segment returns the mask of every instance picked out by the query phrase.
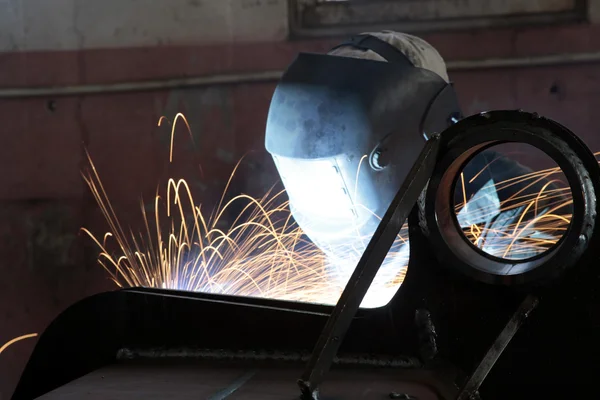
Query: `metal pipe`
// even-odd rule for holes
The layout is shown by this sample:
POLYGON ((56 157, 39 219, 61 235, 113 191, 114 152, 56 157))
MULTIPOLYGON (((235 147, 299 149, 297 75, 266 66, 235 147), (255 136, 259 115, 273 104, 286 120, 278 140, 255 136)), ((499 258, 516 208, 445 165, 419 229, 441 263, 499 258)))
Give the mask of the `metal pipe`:
MULTIPOLYGON (((243 84, 273 82, 279 80, 284 71, 270 71, 213 75, 171 79, 105 84, 75 85, 47 87, 0 88, 0 99, 9 99, 39 97, 50 97, 73 96, 122 93, 132 92, 168 90, 186 88, 221 85, 243 84)), ((484 69, 539 67, 600 62, 600 52, 588 52, 586 53, 574 53, 527 57, 505 58, 496 58, 477 60, 460 60, 447 62, 447 70, 452 71, 479 70, 484 69)))
POLYGON ((9 99, 14 98, 75 96, 84 95, 111 94, 133 92, 167 90, 185 88, 220 85, 254 83, 277 81, 282 76, 283 71, 265 71, 261 72, 257 72, 234 74, 224 74, 182 78, 146 81, 113 83, 105 84, 78 85, 49 87, 9 88, 0 88, 0 98, 9 99))
POLYGON ((478 60, 451 61, 447 63, 448 70, 456 71, 480 69, 505 68, 532 67, 557 66, 561 65, 576 64, 593 63, 600 62, 600 52, 587 52, 585 53, 567 53, 550 55, 512 58, 494 58, 478 60))

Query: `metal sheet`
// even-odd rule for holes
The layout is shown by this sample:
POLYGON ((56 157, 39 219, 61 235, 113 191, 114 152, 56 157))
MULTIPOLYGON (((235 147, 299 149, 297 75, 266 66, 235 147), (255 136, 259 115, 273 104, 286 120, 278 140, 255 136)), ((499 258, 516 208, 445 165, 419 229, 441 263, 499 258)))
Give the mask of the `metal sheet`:
MULTIPOLYGON (((110 366, 96 371, 38 398, 42 400, 124 400, 203 399, 220 400, 224 399, 239 400, 277 400, 297 398, 296 378, 301 372, 300 368, 292 365, 262 368, 240 365, 236 366, 162 363, 163 364, 126 364, 110 366)), ((322 388, 322 392, 325 398, 338 399, 358 399, 389 398, 391 393, 406 394, 420 400, 435 400, 440 398, 433 389, 418 381, 426 378, 426 373, 418 371, 399 371, 394 369, 348 370, 335 370, 322 388)))

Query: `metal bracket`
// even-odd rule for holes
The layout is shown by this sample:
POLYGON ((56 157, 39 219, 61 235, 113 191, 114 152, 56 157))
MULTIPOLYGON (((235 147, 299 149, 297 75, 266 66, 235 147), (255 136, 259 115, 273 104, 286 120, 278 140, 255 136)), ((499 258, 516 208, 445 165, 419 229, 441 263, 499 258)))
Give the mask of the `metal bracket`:
POLYGON ((529 314, 537 307, 539 301, 538 298, 532 295, 528 295, 523 301, 506 325, 465 384, 457 397, 457 400, 472 400, 479 399, 478 390, 492 368, 529 314))
POLYGON ((427 142, 420 155, 390 205, 368 245, 322 332, 314 349, 305 371, 298 383, 301 389, 303 399, 318 400, 318 389, 330 367, 342 341, 363 299, 400 230, 431 176, 436 164, 441 141, 439 135, 434 135, 427 142))

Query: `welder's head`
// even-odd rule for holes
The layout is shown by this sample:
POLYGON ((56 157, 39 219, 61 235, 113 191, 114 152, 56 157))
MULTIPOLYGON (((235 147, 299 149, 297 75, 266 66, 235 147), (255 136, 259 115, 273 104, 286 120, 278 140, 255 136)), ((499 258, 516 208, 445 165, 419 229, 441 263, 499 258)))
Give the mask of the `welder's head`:
MULTIPOLYGON (((446 65, 442 57, 434 47, 421 38, 408 34, 390 31, 381 31, 383 32, 369 33, 365 34, 376 38, 392 46, 403 54, 410 62, 415 67, 425 69, 433 72, 447 82, 449 81, 446 65)), ((354 58, 384 62, 388 61, 382 54, 370 49, 355 46, 351 41, 349 44, 343 44, 330 51, 328 55, 354 58)))
POLYGON ((385 212, 424 145, 427 137, 446 128, 452 118, 459 112, 454 91, 449 83, 444 61, 437 51, 425 41, 414 36, 393 32, 360 35, 330 51, 328 55, 300 54, 284 75, 274 94, 269 112, 266 133, 266 148, 272 155, 290 199, 290 206, 295 219, 311 240, 331 257, 340 261, 349 260, 352 270, 379 223, 379 219, 385 212))

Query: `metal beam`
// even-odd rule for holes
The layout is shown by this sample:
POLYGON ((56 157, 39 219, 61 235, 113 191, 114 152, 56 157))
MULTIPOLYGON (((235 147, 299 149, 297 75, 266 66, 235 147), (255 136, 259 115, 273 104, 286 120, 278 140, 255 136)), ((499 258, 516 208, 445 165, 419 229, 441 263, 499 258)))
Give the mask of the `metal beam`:
MULTIPOLYGON (((279 70, 257 72, 209 75, 183 78, 104 84, 74 85, 47 87, 28 87, 0 88, 0 99, 10 99, 44 97, 76 96, 169 90, 187 88, 211 86, 275 82, 281 78, 283 71, 279 70)), ((481 70, 486 69, 539 67, 596 63, 600 62, 600 51, 596 52, 570 53, 527 57, 505 58, 493 58, 477 60, 459 60, 447 62, 447 70, 452 71, 481 70)))
POLYGON ((465 384, 458 395, 457 400, 473 400, 479 398, 478 391, 481 385, 499 358, 514 336, 524 321, 537 306, 539 301, 538 298, 532 295, 528 295, 511 318, 465 384))

